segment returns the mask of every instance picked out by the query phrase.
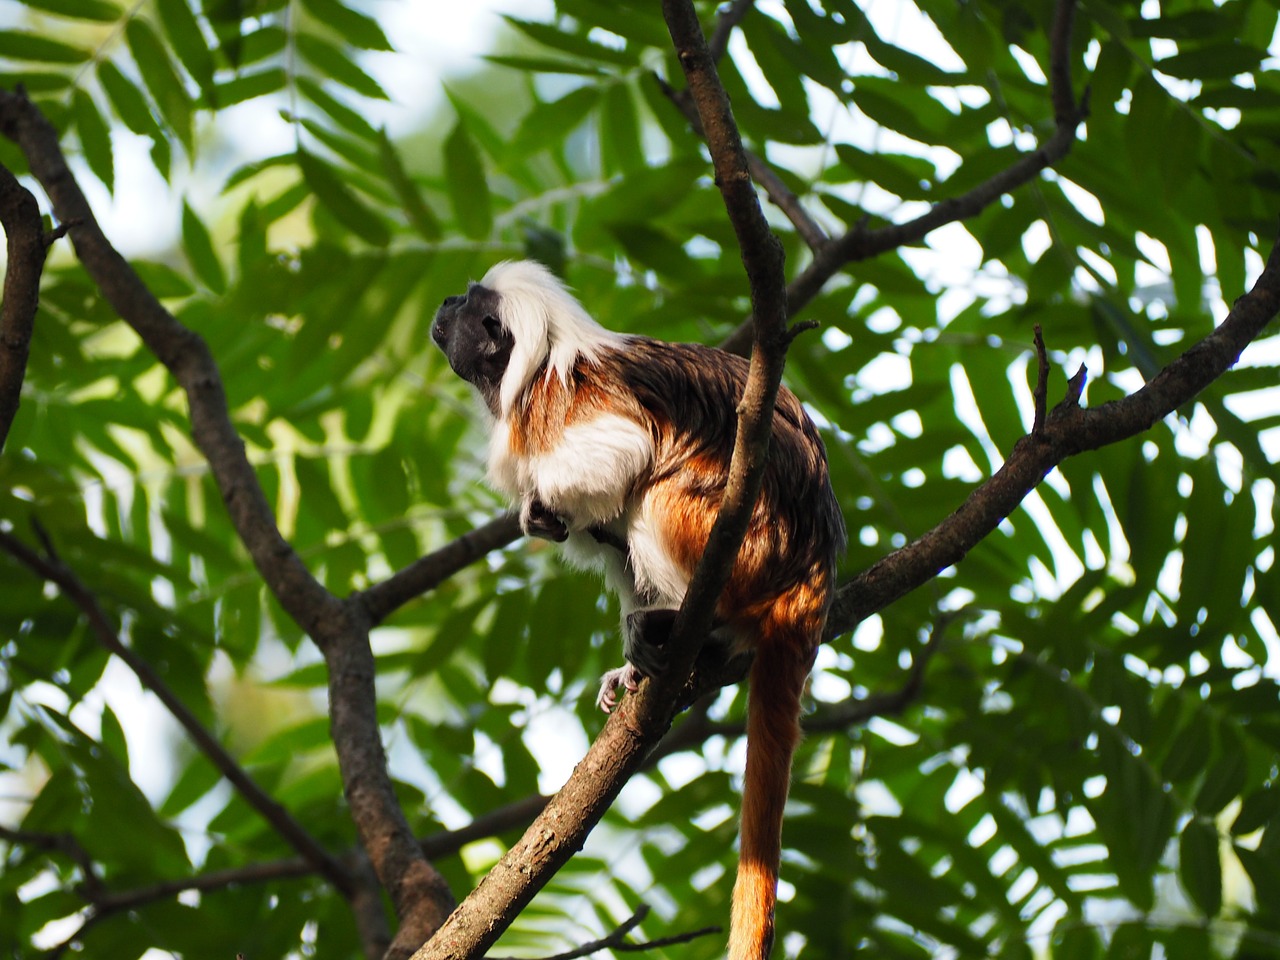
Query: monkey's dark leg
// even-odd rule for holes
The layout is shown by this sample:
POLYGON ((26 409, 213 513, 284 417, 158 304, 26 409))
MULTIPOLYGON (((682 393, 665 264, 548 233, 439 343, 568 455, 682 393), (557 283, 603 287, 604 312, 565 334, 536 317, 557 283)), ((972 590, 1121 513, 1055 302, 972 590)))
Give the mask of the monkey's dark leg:
POLYGON ((524 504, 521 513, 521 528, 526 535, 549 540, 555 542, 564 542, 568 537, 569 531, 566 523, 539 500, 531 499, 524 504))
POLYGON ((670 638, 677 610, 657 608, 637 610, 627 616, 624 631, 624 658, 646 676, 655 676, 664 672, 669 661, 667 643, 670 638))

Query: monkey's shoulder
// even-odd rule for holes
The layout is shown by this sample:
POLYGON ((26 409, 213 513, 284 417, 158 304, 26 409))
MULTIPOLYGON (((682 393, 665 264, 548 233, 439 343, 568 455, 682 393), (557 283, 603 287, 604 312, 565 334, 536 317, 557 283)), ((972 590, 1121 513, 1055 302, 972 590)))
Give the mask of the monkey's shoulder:
MULTIPOLYGON (((695 343, 674 343, 634 335, 601 353, 602 374, 619 385, 655 417, 699 431, 716 431, 727 429, 732 437, 735 428, 738 406, 744 391, 749 369, 747 359, 717 348, 695 343)), ((775 431, 795 431, 804 436, 804 443, 816 442, 816 431, 797 397, 784 385, 779 392, 775 407, 775 431)))

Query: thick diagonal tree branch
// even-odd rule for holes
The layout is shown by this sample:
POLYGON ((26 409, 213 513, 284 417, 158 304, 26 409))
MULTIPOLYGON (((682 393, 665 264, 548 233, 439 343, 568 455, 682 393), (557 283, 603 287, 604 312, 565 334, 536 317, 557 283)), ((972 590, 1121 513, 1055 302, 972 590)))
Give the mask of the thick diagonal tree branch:
POLYGON ((6 271, 0 308, 0 451, 4 448, 14 418, 18 410, 38 301, 38 291, 47 248, 37 201, 8 169, 0 164, 0 222, 6 235, 7 245, 6 271))
POLYGON ((710 148, 716 180, 743 257, 756 323, 752 361, 742 402, 732 463, 720 512, 673 628, 670 646, 675 652, 667 674, 644 684, 638 696, 625 698, 563 788, 533 824, 416 956, 415 960, 480 957, 541 888, 573 854, 672 723, 679 692, 712 625, 713 611, 727 580, 758 494, 771 431, 773 406, 792 333, 787 329, 782 247, 769 228, 758 201, 737 127, 694 8, 688 0, 663 0, 663 12, 710 148))
MULTIPOLYGON (((454 902, 445 881, 421 853, 393 790, 377 720, 374 682, 375 666, 368 636, 370 620, 362 603, 337 599, 318 582, 280 532, 264 492, 232 422, 219 369, 204 339, 180 323, 157 299, 103 233, 60 148, 56 131, 35 105, 21 94, 0 90, 0 131, 22 149, 33 176, 41 183, 60 222, 72 225, 68 233, 88 274, 110 304, 170 372, 186 394, 194 441, 205 457, 237 533, 268 588, 294 620, 311 636, 323 653, 329 673, 331 727, 348 805, 364 848, 382 886, 390 893, 401 923, 389 955, 403 957, 438 927, 454 902)), ((366 950, 382 953, 376 932, 367 930, 366 950)), ((355 909, 356 918, 371 916, 370 911, 355 909)))

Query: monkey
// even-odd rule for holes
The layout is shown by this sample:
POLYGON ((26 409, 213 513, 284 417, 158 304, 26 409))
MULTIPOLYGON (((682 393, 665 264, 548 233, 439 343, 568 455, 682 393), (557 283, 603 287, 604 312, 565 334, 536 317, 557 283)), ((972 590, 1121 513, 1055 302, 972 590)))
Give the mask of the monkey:
MULTIPOLYGON (((518 507, 522 531, 561 544, 573 563, 600 568, 621 606, 624 665, 603 675, 597 706, 609 713, 623 690, 634 693, 643 679, 664 672, 667 638, 722 501, 749 364, 740 357, 704 345, 671 343, 608 330, 595 321, 555 275, 536 261, 500 262, 462 294, 444 299, 430 330, 454 372, 474 387, 490 419, 487 482, 518 507)), ((754 653, 748 688, 747 755, 740 826, 740 856, 732 903, 729 960, 766 960, 772 948, 783 815, 799 733, 801 700, 831 605, 836 562, 846 543, 845 528, 818 431, 796 396, 783 386, 777 396, 762 488, 726 587, 716 607, 714 640, 728 644, 730 655, 754 653)))

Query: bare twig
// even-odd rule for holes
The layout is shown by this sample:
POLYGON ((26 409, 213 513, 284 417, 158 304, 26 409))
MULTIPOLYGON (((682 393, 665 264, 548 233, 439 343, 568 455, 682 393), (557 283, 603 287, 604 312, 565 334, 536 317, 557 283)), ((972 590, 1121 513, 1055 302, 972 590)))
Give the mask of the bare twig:
POLYGON ((733 0, 721 9, 711 36, 708 41, 707 45, 712 61, 718 63, 726 53, 729 40, 733 30, 746 16, 751 11, 755 0, 733 0))
MULTIPOLYGON (((869 230, 864 223, 857 224, 825 245, 811 246, 814 259, 788 284, 787 297, 791 312, 796 313, 812 301, 833 276, 850 263, 866 260, 917 242, 939 227, 973 217, 1004 194, 1024 185, 1068 155, 1076 140, 1078 127, 1088 116, 1088 94, 1076 102, 1070 74, 1072 30, 1076 0, 1058 0, 1053 20, 1050 79, 1056 129, 1052 136, 1031 152, 967 192, 939 202, 922 215, 905 223, 869 230)), ((745 322, 721 344, 723 349, 745 354, 751 335, 750 321, 745 322)))
POLYGON ((152 667, 123 643, 93 593, 68 567, 54 556, 41 556, 9 533, 0 529, 0 546, 35 573, 53 583, 81 610, 100 645, 127 665, 143 686, 154 694, 183 728, 193 743, 261 816, 314 868, 347 897, 353 891, 353 880, 345 867, 302 827, 285 808, 268 795, 237 762, 168 686, 152 667))
POLYGON ((1034 419, 1032 433, 1036 435, 1042 434, 1047 413, 1047 389, 1049 370, 1049 363, 1040 325, 1036 324, 1034 328, 1034 341, 1037 359, 1037 383, 1033 394, 1034 404, 1034 419))
MULTIPOLYGON (((751 177, 760 187, 768 198, 790 221, 799 235, 812 250, 817 250, 830 242, 830 238, 822 227, 804 207, 800 199, 774 171, 768 163, 752 151, 747 151, 746 156, 751 177)), ((654 78, 662 91, 681 112, 697 135, 703 137, 704 133, 695 107, 688 90, 676 90, 663 78, 655 74, 654 78)))
POLYGON ((723 927, 712 925, 693 930, 688 932, 636 943, 623 943, 613 946, 614 952, 648 952, 668 946, 686 943, 706 936, 719 934, 723 933, 723 927))
POLYGON ((0 824, 0 839, 8 843, 34 848, 49 852, 60 853, 76 864, 82 874, 82 888, 90 897, 102 889, 100 881, 92 857, 76 837, 68 833, 47 833, 7 828, 0 824))
POLYGON ((492 551, 513 542, 522 536, 516 514, 507 513, 454 540, 383 581, 353 596, 352 600, 364 606, 371 624, 378 624, 402 605, 432 589, 459 570, 492 551))
POLYGON ((7 238, 7 257, 2 300, 0 304, 0 451, 3 448, 19 405, 38 300, 38 291, 47 248, 38 206, 32 194, 21 185, 11 171, 0 164, 0 220, 7 238))
MULTIPOLYGON (((632 915, 604 938, 589 942, 571 950, 543 958, 543 960, 578 960, 578 958, 586 957, 605 949, 624 949, 623 939, 650 914, 650 907, 642 902, 632 915)), ((518 958, 504 957, 506 958, 492 957, 488 960, 518 960, 518 958)))

